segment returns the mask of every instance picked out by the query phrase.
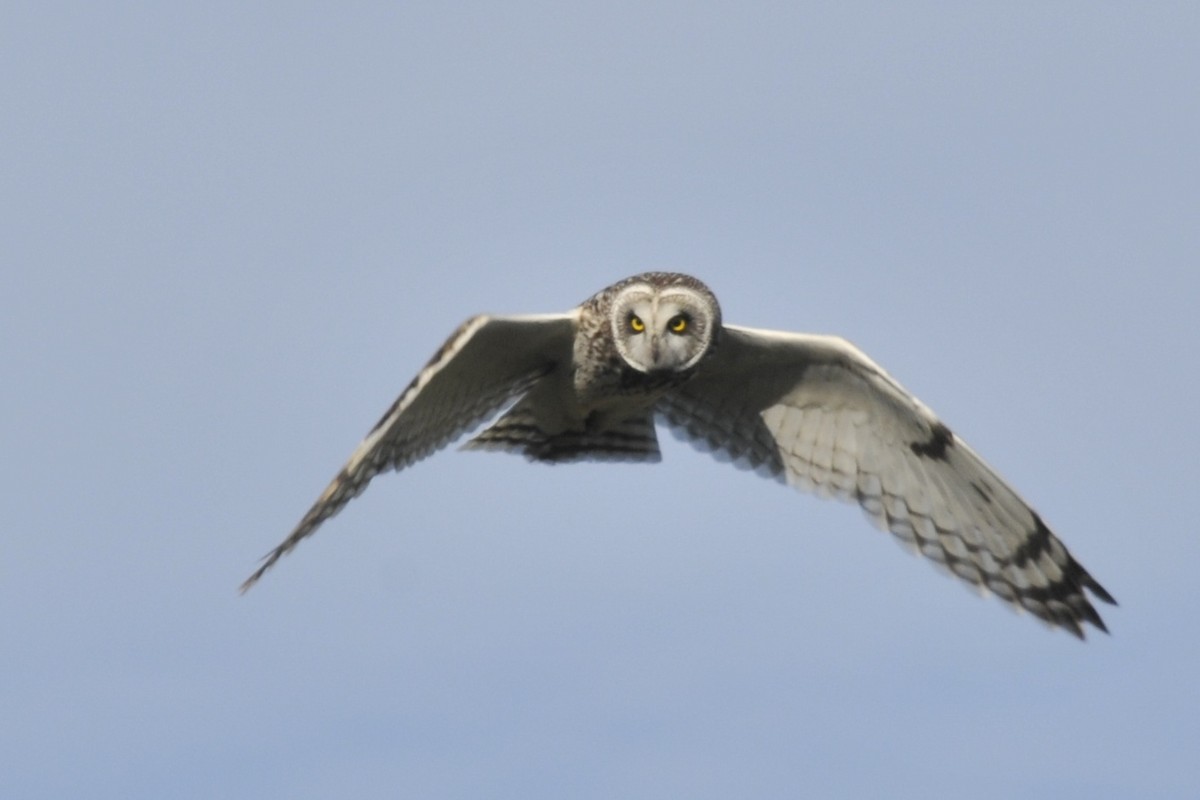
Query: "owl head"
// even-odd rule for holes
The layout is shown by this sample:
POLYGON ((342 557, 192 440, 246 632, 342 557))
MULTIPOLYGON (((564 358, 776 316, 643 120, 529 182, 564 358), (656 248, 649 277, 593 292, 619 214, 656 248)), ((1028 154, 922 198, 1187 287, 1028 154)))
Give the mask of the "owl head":
POLYGON ((626 364, 642 373, 682 372, 694 367, 713 347, 721 325, 720 309, 715 296, 702 282, 690 276, 674 273, 647 273, 630 279, 617 287, 612 301, 609 322, 617 352, 626 364))

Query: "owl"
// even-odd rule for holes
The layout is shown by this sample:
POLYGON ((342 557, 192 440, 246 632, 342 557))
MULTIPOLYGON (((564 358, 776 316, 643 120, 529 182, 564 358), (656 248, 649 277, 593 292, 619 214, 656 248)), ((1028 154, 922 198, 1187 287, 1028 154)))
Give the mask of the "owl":
POLYGON ((293 531, 242 585, 242 592, 364 489, 377 473, 409 467, 506 407, 494 422, 464 445, 465 449, 506 451, 547 463, 595 460, 659 462, 658 421, 702 450, 805 491, 857 503, 875 524, 962 580, 1083 639, 1083 624, 1108 631, 1087 595, 1113 605, 1114 598, 1085 570, 1028 504, 958 436, 871 359, 843 338, 724 325, 716 297, 703 282, 682 273, 651 272, 621 280, 564 314, 472 317, 455 331, 385 413, 293 531))

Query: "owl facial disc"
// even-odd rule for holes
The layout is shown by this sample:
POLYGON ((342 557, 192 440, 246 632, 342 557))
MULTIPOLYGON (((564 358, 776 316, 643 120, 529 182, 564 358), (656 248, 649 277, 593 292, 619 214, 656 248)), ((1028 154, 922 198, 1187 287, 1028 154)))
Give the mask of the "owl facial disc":
POLYGON ((703 285, 696 287, 676 284, 656 285, 648 283, 637 283, 624 288, 614 300, 611 318, 612 332, 618 354, 631 367, 643 373, 685 371, 695 366, 711 347, 714 332, 719 325, 719 311, 713 298, 703 285))

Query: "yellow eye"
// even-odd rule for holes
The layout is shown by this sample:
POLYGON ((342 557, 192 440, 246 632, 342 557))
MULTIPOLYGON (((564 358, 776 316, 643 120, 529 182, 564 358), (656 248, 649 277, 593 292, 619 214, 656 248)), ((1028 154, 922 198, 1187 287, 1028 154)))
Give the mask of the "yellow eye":
POLYGON ((688 321, 687 317, 683 315, 679 315, 672 319, 668 324, 669 330, 674 333, 681 334, 688 328, 688 321))
POLYGON ((637 315, 631 315, 629 319, 629 328, 636 333, 642 333, 645 329, 645 324, 637 315))

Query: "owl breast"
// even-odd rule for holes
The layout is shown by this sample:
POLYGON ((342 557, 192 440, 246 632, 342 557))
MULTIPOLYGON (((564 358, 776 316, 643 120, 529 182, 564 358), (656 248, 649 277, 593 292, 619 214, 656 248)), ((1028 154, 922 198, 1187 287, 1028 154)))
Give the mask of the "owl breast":
POLYGON ((575 391, 581 405, 590 410, 619 406, 631 410, 651 407, 664 393, 685 383, 691 378, 693 371, 660 371, 647 373, 638 371, 621 362, 619 358, 613 358, 598 370, 595 362, 576 366, 574 378, 575 391))

